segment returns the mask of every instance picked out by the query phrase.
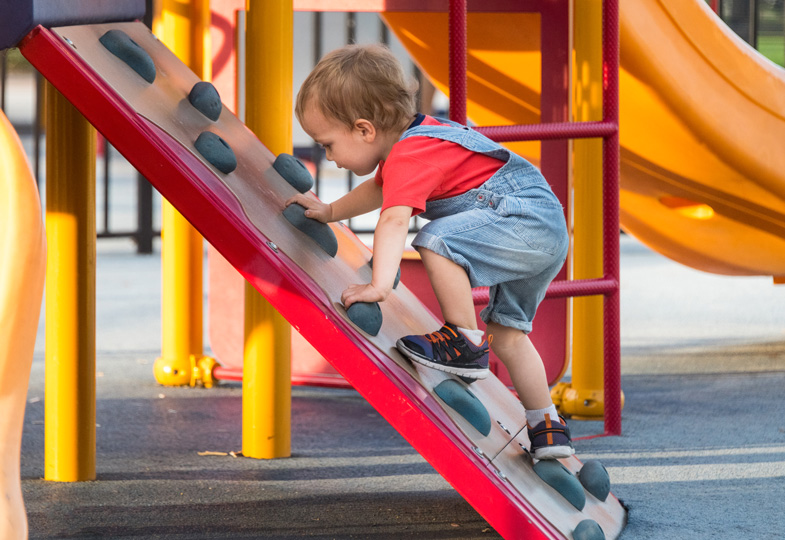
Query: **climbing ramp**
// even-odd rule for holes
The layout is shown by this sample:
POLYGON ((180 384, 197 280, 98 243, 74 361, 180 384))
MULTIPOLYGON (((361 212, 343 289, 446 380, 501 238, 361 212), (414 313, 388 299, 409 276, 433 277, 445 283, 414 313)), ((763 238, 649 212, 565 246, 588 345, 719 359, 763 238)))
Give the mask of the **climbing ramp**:
POLYGON ((340 294, 348 284, 371 280, 370 251, 341 223, 323 227, 302 222, 299 216, 284 217, 284 202, 297 192, 273 167, 276 157, 224 106, 217 115, 198 110, 188 96, 200 80, 139 22, 34 29, 18 44, 23 54, 105 136, 294 327, 301 333, 504 538, 617 538, 626 520, 625 509, 609 491, 607 471, 597 462, 582 463, 576 458, 535 464, 529 455, 523 407, 495 376, 469 385, 446 374, 411 364, 396 352, 394 342, 402 335, 432 332, 441 325, 402 283, 380 307, 381 325, 366 332, 351 321, 340 303, 340 294))

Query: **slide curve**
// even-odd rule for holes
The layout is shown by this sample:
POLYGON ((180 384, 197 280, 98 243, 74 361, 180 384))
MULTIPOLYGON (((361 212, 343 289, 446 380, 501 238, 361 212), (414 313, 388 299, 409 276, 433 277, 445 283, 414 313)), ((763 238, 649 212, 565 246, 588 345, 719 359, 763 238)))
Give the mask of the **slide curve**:
MULTIPOLYGON (((620 3, 620 59, 621 221, 623 229, 657 251, 689 267, 720 274, 785 276, 785 152, 781 151, 785 135, 785 71, 759 54, 731 31, 702 0, 626 0, 620 3)), ((468 13, 468 116, 480 126, 539 122, 540 69, 539 65, 540 27, 537 15, 524 13, 468 13)), ((388 13, 384 14, 386 22, 437 87, 448 92, 447 13, 388 13)), ((539 159, 536 143, 514 143, 513 149, 535 162, 539 159)))
POLYGON ((0 110, 0 538, 7 540, 26 540, 28 530, 20 479, 20 457, 25 406, 43 293, 46 261, 46 243, 38 190, 20 140, 5 115, 0 110))

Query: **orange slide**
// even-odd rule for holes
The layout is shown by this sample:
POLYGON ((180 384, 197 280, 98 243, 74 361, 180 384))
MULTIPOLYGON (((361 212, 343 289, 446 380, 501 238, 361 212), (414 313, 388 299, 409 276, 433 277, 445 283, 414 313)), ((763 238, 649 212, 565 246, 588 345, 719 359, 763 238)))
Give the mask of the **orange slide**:
POLYGON ((27 538, 27 520, 22 498, 20 478, 20 457, 23 421, 31 366, 42 299, 46 265, 44 228, 41 215, 40 198, 21 143, 5 115, 0 110, 0 491, 0 538, 10 540, 27 538))
MULTIPOLYGON (((624 229, 655 250, 689 267, 720 274, 785 276, 785 71, 757 53, 727 28, 702 0, 625 0, 620 3, 621 222, 624 229)), ((535 15, 519 13, 468 13, 468 116, 480 126, 539 122, 539 18, 535 15)), ((448 91, 447 13, 384 13, 385 21, 438 88, 448 91)), ((517 143, 515 150, 536 162, 539 154, 536 143, 517 143)))

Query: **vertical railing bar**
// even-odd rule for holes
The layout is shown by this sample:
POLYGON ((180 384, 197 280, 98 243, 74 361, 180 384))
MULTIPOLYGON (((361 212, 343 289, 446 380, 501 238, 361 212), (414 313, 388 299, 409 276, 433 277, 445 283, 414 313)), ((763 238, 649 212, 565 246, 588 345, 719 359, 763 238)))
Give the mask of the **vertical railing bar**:
POLYGON ((39 191, 41 186, 40 163, 41 159, 41 146, 43 107, 43 78, 36 69, 35 74, 36 92, 34 118, 33 125, 33 151, 34 173, 39 191))
MULTIPOLYGON (((617 284, 616 290, 605 297, 604 308, 604 400, 605 406, 604 425, 605 435, 621 435, 620 310, 620 292, 617 284)), ((603 140, 603 257, 604 277, 620 282, 619 242, 619 130, 603 140)), ((603 13, 603 121, 619 123, 619 27, 618 0, 604 0, 603 13)))
POLYGON ((104 139, 103 171, 103 184, 104 188, 103 199, 103 233, 110 233, 109 220, 109 197, 110 175, 110 163, 111 145, 108 140, 104 139))
POLYGON ((449 118, 454 121, 466 125, 467 117, 467 83, 466 79, 467 57, 467 0, 450 0, 449 7, 448 23, 450 40, 449 55, 449 86, 450 90, 449 103, 449 118))
MULTIPOLYGON (((313 46, 313 65, 316 65, 322 55, 322 16, 321 12, 315 12, 313 20, 314 27, 313 46)), ((320 192, 321 178, 321 168, 322 164, 321 155, 321 148, 314 142, 311 147, 311 151, 312 161, 315 165, 314 184, 314 191, 318 198, 320 192)))
MULTIPOLYGON (((347 12, 345 17, 346 33, 346 44, 352 44, 356 43, 356 14, 353 12, 347 12)), ((351 191, 353 187, 353 174, 350 170, 346 170, 347 193, 351 191)), ((351 230, 353 218, 347 219, 347 224, 351 230)))
POLYGON ((3 49, 0 53, 0 110, 5 111, 5 97, 6 91, 7 69, 7 49, 3 49))

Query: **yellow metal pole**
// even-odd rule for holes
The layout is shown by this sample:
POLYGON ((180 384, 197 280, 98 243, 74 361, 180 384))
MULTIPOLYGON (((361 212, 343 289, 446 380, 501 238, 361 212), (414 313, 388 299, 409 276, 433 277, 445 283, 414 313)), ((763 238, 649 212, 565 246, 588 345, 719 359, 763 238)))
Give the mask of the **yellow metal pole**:
POLYGON ((45 92, 47 140, 46 157, 46 231, 48 250, 46 274, 45 429, 45 479, 65 482, 95 479, 95 260, 96 256, 95 193, 95 130, 77 110, 56 90, 47 83, 45 92))
MULTIPOLYGON (((203 305, 202 301, 203 283, 203 241, 201 236, 170 203, 164 201, 162 205, 162 356, 155 362, 154 371, 157 382, 171 386, 193 384, 198 380, 211 384, 210 374, 202 375, 199 368, 211 360, 203 356, 203 305)), ((160 4, 160 15, 154 24, 159 38, 187 65, 202 79, 208 80, 211 75, 209 48, 210 13, 208 0, 163 0, 160 4)))
MULTIPOLYGON (((551 394, 560 411, 575 418, 597 419, 604 416, 603 341, 603 298, 599 296, 573 298, 572 382, 556 384, 551 394)), ((602 141, 598 139, 581 139, 574 141, 574 202, 573 211, 574 237, 572 279, 599 278, 603 273, 602 219, 602 141)), ((602 119, 602 0, 583 0, 574 4, 574 39, 575 57, 573 78, 574 92, 574 121, 597 121, 602 119)))
MULTIPOLYGON (((288 457, 291 452, 291 373, 290 360, 291 332, 288 323, 246 282, 245 297, 245 340, 243 378, 243 455, 256 458, 271 458, 288 457)), ((274 154, 292 153, 292 74, 293 52, 293 0, 247 0, 246 124, 274 154)))

